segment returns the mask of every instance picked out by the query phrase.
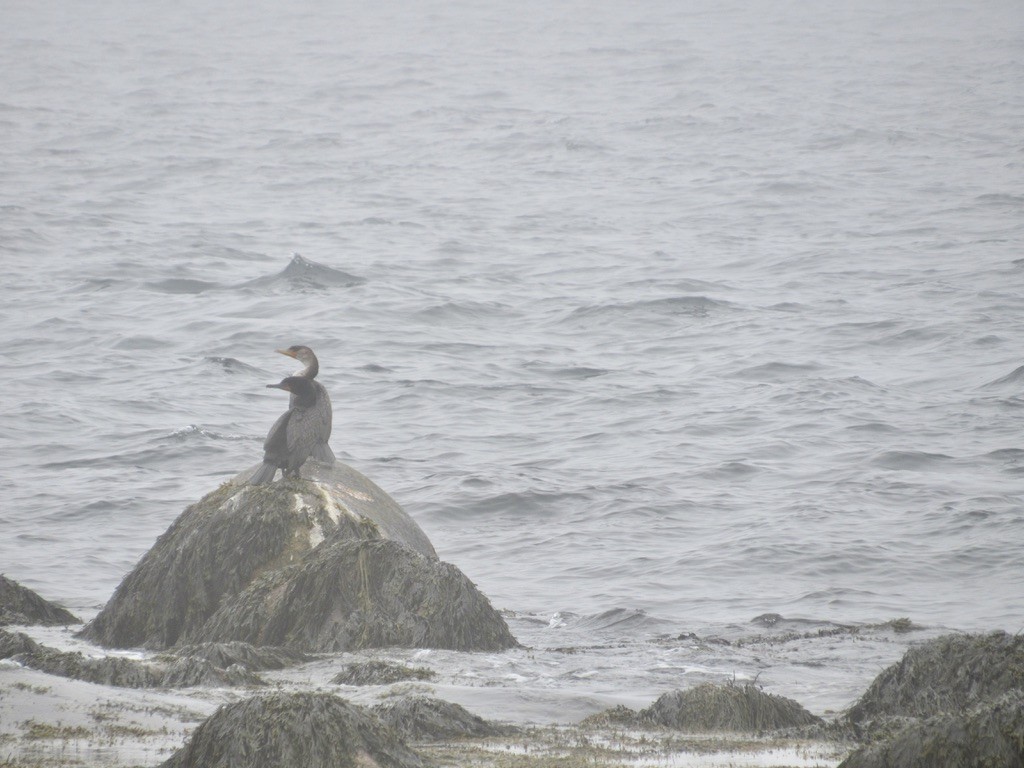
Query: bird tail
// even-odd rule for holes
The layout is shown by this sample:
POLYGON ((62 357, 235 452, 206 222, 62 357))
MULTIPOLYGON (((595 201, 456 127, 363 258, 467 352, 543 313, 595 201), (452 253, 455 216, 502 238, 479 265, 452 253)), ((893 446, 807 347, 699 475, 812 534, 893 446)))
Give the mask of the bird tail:
POLYGON ((273 480, 277 470, 275 465, 267 463, 263 463, 253 474, 246 483, 253 485, 259 485, 270 484, 273 480))
POLYGON ((314 460, 327 464, 332 464, 336 461, 336 457, 328 444, 325 442, 315 446, 311 455, 314 460))

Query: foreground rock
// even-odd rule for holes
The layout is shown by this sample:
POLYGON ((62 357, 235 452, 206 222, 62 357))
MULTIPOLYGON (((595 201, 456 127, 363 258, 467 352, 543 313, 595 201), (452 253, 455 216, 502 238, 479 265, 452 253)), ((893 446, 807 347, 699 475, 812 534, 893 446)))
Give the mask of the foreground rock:
POLYGON ((985 635, 950 635, 937 638, 916 648, 909 649, 902 659, 879 674, 865 693, 847 714, 847 720, 861 732, 869 732, 875 725, 884 723, 887 718, 926 717, 942 713, 958 713, 973 705, 1015 689, 1024 689, 1024 636, 997 632, 985 635))
POLYGON ((303 478, 261 486, 241 485, 255 467, 186 509, 124 580, 101 613, 80 634, 103 646, 166 649, 185 644, 242 641, 258 645, 277 645, 303 651, 326 652, 392 645, 473 650, 499 650, 517 645, 501 616, 456 567, 438 561, 432 546, 414 521, 376 485, 345 464, 325 465, 309 460, 303 468, 303 478))
POLYGON ((946 635, 907 651, 901 660, 878 675, 858 702, 848 711, 844 722, 860 739, 870 741, 842 764, 848 768, 899 768, 923 765, 980 766, 1024 765, 1024 636, 996 632, 985 635, 946 635))
POLYGON ((250 699, 222 707, 198 727, 186 745, 164 764, 162 768, 279 768, 286 766, 357 768, 419 768, 424 765, 421 757, 408 748, 397 734, 370 711, 329 694, 315 693, 280 693, 250 699))
POLYGON ((470 581, 453 566, 415 553, 393 540, 338 540, 325 542, 297 566, 263 576, 238 596, 227 599, 202 629, 203 638, 214 641, 240 640, 258 645, 277 645, 312 652, 339 652, 381 647, 407 647, 497 651, 517 645, 503 620, 470 581))
POLYGON ((913 722, 881 741, 858 749, 841 764, 840 768, 917 768, 921 766, 1007 766, 1024 766, 1024 691, 1016 690, 971 708, 967 713, 938 715, 919 722, 913 722))
POLYGON ((33 591, 0 574, 0 626, 15 625, 30 625, 63 626, 82 623, 79 619, 62 607, 46 600, 33 591))

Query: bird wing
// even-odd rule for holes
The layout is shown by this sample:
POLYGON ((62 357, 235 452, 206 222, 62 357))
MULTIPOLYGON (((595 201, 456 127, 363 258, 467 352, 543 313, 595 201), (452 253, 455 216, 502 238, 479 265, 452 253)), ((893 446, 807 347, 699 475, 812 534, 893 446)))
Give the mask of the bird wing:
POLYGON ((279 453, 287 450, 287 427, 294 410, 290 409, 279 417, 271 428, 264 443, 264 449, 266 453, 279 453))
POLYGON ((332 408, 329 395, 325 387, 318 382, 314 382, 317 396, 316 403, 313 410, 316 411, 318 443, 327 443, 330 437, 332 429, 332 408))

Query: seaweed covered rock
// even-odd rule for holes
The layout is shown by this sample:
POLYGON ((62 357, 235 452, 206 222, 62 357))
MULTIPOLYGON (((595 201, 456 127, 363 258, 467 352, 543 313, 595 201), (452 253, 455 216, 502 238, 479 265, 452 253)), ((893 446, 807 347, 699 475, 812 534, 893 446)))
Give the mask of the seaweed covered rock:
POLYGON ((24 633, 17 633, 2 629, 0 629, 0 659, 6 659, 19 654, 36 652, 40 650, 41 646, 24 633))
MULTIPOLYGON (((11 658, 22 666, 57 676, 116 687, 139 688, 174 688, 198 686, 255 686, 264 684, 263 680, 249 667, 228 655, 212 652, 206 657, 195 651, 190 655, 170 655, 147 661, 118 657, 88 657, 79 652, 62 651, 38 644, 26 636, 0 631, 0 658, 11 658)), ((266 668, 281 668, 272 662, 266 668)), ((253 649, 258 661, 259 652, 253 649)))
POLYGON ((243 485, 251 469, 187 508, 126 577, 100 613, 80 635, 103 646, 161 649, 213 641, 245 641, 260 645, 278 644, 301 650, 326 651, 385 644, 422 644, 430 647, 487 650, 516 645, 502 619, 459 571, 438 561, 430 542, 412 519, 378 487, 349 466, 308 461, 302 469, 303 477, 263 486, 243 485), (368 567, 406 579, 408 598, 371 605, 364 584, 368 567), (360 549, 359 557, 327 564, 322 554, 327 550, 337 553, 341 544, 393 544, 387 564, 368 562, 369 549, 360 549), (336 589, 359 598, 355 603, 333 600, 336 589), (293 579, 324 592, 297 592, 292 586, 293 579), (450 593, 426 592, 411 585, 422 582, 450 593), (297 600, 296 605, 281 605, 282 592, 297 600), (238 614, 249 606, 260 608, 254 616, 238 614), (332 628, 345 629, 344 638, 330 637, 332 628), (356 615, 338 615, 341 610, 356 611, 356 615))
POLYGON ((472 583, 455 566, 421 555, 392 540, 334 540, 323 543, 299 564, 268 575, 237 596, 226 600, 202 629, 201 639, 209 641, 239 640, 259 645, 277 645, 309 652, 336 652, 378 647, 424 647, 457 650, 502 650, 518 645, 504 621, 472 583))
POLYGON ((435 672, 423 667, 412 667, 402 664, 396 664, 382 661, 373 660, 348 664, 331 679, 332 683, 340 685, 362 686, 371 685, 385 685, 412 680, 428 680, 434 677, 435 672))
POLYGON ((304 653, 290 649, 267 646, 258 647, 242 642, 229 642, 225 643, 204 643, 179 647, 174 652, 174 657, 181 659, 199 659, 208 662, 216 668, 223 669, 239 665, 251 670, 278 670, 309 661, 312 657, 304 653))
POLYGON ((997 632, 984 635, 949 635, 940 637, 907 651, 902 659, 879 674, 862 697, 847 713, 848 722, 859 728, 869 726, 872 720, 894 717, 925 717, 946 712, 956 713, 972 705, 1014 689, 1024 689, 1024 636, 997 632))
POLYGON ((638 714, 639 722, 660 725, 679 730, 703 732, 759 732, 801 726, 820 724, 821 720, 793 700, 764 692, 752 685, 718 685, 706 683, 684 691, 676 691, 662 695, 649 707, 638 714))
POLYGON ((474 714, 457 704, 426 696, 411 696, 390 700, 373 708, 380 718, 396 730, 402 737, 415 741, 444 740, 471 737, 481 738, 512 734, 516 729, 491 723, 474 714))
POLYGON ((116 657, 89 658, 78 652, 63 651, 39 645, 37 649, 12 656, 13 660, 26 667, 57 676, 110 686, 134 688, 147 688, 161 686, 163 678, 163 670, 132 659, 116 657))
POLYGON ((0 574, 0 626, 11 625, 30 625, 63 626, 81 623, 79 619, 62 607, 46 600, 33 591, 0 574))
POLYGON ((329 694, 317 693, 277 693, 223 706, 197 728, 186 745, 163 764, 163 768, 233 768, 244 765, 248 768, 280 768, 284 766, 303 766, 307 768, 419 768, 424 764, 420 756, 407 747, 398 735, 370 711, 329 694))
POLYGON ((917 722, 913 722, 884 740, 861 747, 840 764, 840 768, 918 768, 922 766, 944 766, 960 768, 985 768, 989 766, 1024 766, 1024 690, 1014 690, 975 706, 965 713, 939 715, 917 722))

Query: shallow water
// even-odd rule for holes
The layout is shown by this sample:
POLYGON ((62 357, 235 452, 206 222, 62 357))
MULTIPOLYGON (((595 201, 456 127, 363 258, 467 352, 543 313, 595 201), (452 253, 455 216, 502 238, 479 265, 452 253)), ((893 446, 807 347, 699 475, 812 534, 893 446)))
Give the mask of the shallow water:
MULTIPOLYGON (((295 370, 274 348, 304 342, 316 349, 335 407, 334 452, 390 492, 425 529, 442 558, 461 567, 534 647, 619 645, 622 653, 588 655, 583 674, 630 700, 693 678, 688 669, 641 681, 651 646, 688 632, 736 637, 763 631, 752 619, 767 612, 829 626, 906 617, 933 630, 1024 630, 1024 274, 1021 175, 1021 6, 1015 2, 736 4, 424 2, 349 9, 331 4, 16 6, 0 32, 0 243, 7 288, 0 314, 5 395, 0 407, 0 571, 89 618, 183 507, 260 457, 263 437, 285 402, 263 386, 295 370)), ((879 660, 844 650, 827 662, 838 679, 817 708, 833 707, 877 673, 879 660)), ((709 676, 754 673, 755 663, 724 656, 709 676)), ((799 690, 800 670, 779 671, 773 684, 799 690)))

